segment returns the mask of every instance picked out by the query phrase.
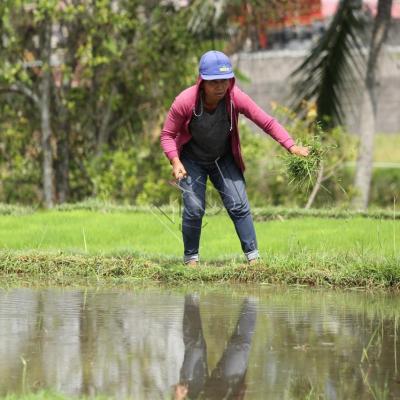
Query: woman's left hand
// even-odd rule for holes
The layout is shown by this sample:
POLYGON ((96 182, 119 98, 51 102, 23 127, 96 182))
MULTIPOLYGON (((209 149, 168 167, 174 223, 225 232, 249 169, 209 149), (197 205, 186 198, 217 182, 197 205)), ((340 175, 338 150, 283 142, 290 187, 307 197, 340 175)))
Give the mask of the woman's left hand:
POLYGON ((309 149, 306 147, 298 146, 294 145, 289 148, 289 152, 296 155, 305 157, 309 155, 309 149))

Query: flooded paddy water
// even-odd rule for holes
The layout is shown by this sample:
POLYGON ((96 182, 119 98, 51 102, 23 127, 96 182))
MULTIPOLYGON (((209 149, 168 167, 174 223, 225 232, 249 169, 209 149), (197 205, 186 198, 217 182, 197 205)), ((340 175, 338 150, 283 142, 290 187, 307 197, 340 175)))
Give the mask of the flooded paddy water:
POLYGON ((70 396, 101 395, 121 399, 171 399, 182 384, 189 387, 189 398, 299 399, 312 398, 335 399, 400 399, 400 346, 399 335, 400 295, 382 292, 337 291, 263 286, 227 286, 208 287, 113 289, 36 289, 26 288, 0 289, 0 395, 50 389, 70 396))

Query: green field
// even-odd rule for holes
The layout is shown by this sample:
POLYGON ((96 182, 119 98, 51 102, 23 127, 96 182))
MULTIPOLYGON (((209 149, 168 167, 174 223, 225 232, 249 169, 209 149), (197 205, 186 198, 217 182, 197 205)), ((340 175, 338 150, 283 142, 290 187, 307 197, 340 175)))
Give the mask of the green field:
MULTIPOLYGON (((181 236, 179 229, 180 221, 179 215, 165 215, 156 209, 152 212, 118 212, 106 213, 86 211, 75 211, 61 212, 57 211, 39 212, 22 216, 0 216, 0 249, 5 250, 32 251, 61 251, 72 254, 108 255, 113 254, 134 254, 151 258, 180 259, 183 251, 181 236)), ((391 256, 400 250, 400 221, 381 220, 358 217, 343 219, 314 218, 313 217, 259 222, 255 223, 261 256, 295 254, 300 252, 311 254, 325 254, 352 253, 362 255, 370 255, 391 256)), ((203 224, 200 252, 203 260, 211 261, 241 259, 242 255, 239 242, 232 223, 223 210, 220 215, 205 217, 203 224)))
POLYGON ((374 153, 373 158, 374 162, 385 162, 396 163, 400 164, 400 134, 379 134, 375 135, 375 142, 374 153))
POLYGON ((38 281, 59 284, 74 284, 86 279, 115 284, 148 281, 164 282, 178 284, 196 281, 203 282, 261 282, 355 287, 400 287, 400 220, 372 218, 357 216, 346 218, 328 218, 308 216, 256 222, 256 228, 262 260, 257 266, 249 268, 245 262, 233 225, 225 213, 205 217, 200 250, 202 263, 198 269, 191 269, 182 265, 183 246, 179 229, 180 219, 178 215, 167 215, 155 209, 151 212, 105 211, 72 210, 68 211, 43 211, 21 215, 4 215, 0 217, 0 275, 5 283, 38 281))

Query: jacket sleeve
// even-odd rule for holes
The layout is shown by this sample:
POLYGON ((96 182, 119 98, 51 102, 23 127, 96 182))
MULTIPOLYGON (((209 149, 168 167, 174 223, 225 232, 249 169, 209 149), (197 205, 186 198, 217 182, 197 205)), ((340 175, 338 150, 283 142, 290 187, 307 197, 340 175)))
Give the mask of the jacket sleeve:
POLYGON ((181 113, 177 104, 177 100, 175 99, 168 113, 162 130, 160 139, 163 150, 165 154, 170 161, 175 157, 178 156, 178 151, 177 146, 176 139, 183 125, 184 121, 184 117, 182 111, 181 113))
POLYGON ((288 149, 295 144, 294 141, 284 127, 277 122, 278 121, 264 111, 246 94, 235 86, 234 93, 234 99, 239 112, 244 114, 249 119, 262 129, 266 133, 268 134, 285 148, 288 149))

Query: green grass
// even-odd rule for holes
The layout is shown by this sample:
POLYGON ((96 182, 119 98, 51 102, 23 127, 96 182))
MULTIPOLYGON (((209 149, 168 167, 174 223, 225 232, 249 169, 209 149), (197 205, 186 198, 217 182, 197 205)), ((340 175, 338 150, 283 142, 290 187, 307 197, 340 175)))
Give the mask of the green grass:
POLYGON ((377 134, 375 137, 375 143, 373 159, 376 162, 385 162, 400 163, 400 134, 377 134))
MULTIPOLYGON (((38 212, 22 216, 0 216, 0 250, 37 251, 61 251, 72 254, 76 253, 94 255, 123 254, 127 253, 166 259, 180 258, 183 250, 179 228, 180 220, 178 215, 166 217, 159 212, 149 213, 140 212, 130 213, 115 212, 107 213, 84 211, 63 212, 52 211, 48 212, 38 212)), ((400 223, 388 220, 379 220, 357 217, 346 219, 329 219, 317 217, 313 218, 295 218, 282 221, 278 220, 255 223, 261 254, 285 255, 300 252, 310 254, 333 254, 350 252, 354 254, 390 256, 400 249, 400 223)), ((201 254, 204 260, 230 260, 241 256, 241 249, 232 223, 223 211, 218 215, 205 218, 202 231, 201 254)))
POLYGON ((256 228, 260 250, 263 260, 255 267, 247 269, 233 225, 225 214, 205 217, 200 250, 203 267, 195 270, 182 267, 181 262, 183 249, 179 226, 180 220, 178 215, 169 215, 169 219, 160 213, 142 212, 104 212, 81 210, 68 211, 44 211, 23 215, 5 215, 0 217, 0 275, 7 284, 37 280, 59 284, 74 284, 84 281, 105 281, 116 284, 143 281, 152 281, 178 284, 189 282, 261 282, 336 286, 389 287, 400 287, 400 221, 383 220, 359 217, 337 219, 316 217, 298 218, 257 222, 256 228))
MULTIPOLYGON (((400 163, 400 133, 377 133, 374 138, 374 146, 373 161, 376 163, 400 163)), ((348 141, 349 141, 349 145, 355 147, 355 143, 357 139, 357 134, 349 134, 348 141)), ((356 161, 356 152, 354 155, 355 157, 353 161, 356 161)))
POLYGON ((71 256, 63 254, 39 254, 35 253, 20 255, 13 253, 0 253, 0 274, 2 286, 41 285, 73 285, 84 286, 96 284, 117 285, 135 285, 148 282, 153 282, 177 285, 192 283, 261 283, 339 287, 390 288, 400 289, 400 257, 360 256, 350 254, 326 255, 322 254, 312 255, 304 253, 290 254, 286 256, 267 256, 258 264, 250 267, 243 263, 233 262, 216 262, 204 263, 198 268, 186 267, 175 261, 155 260, 133 256, 71 256))

